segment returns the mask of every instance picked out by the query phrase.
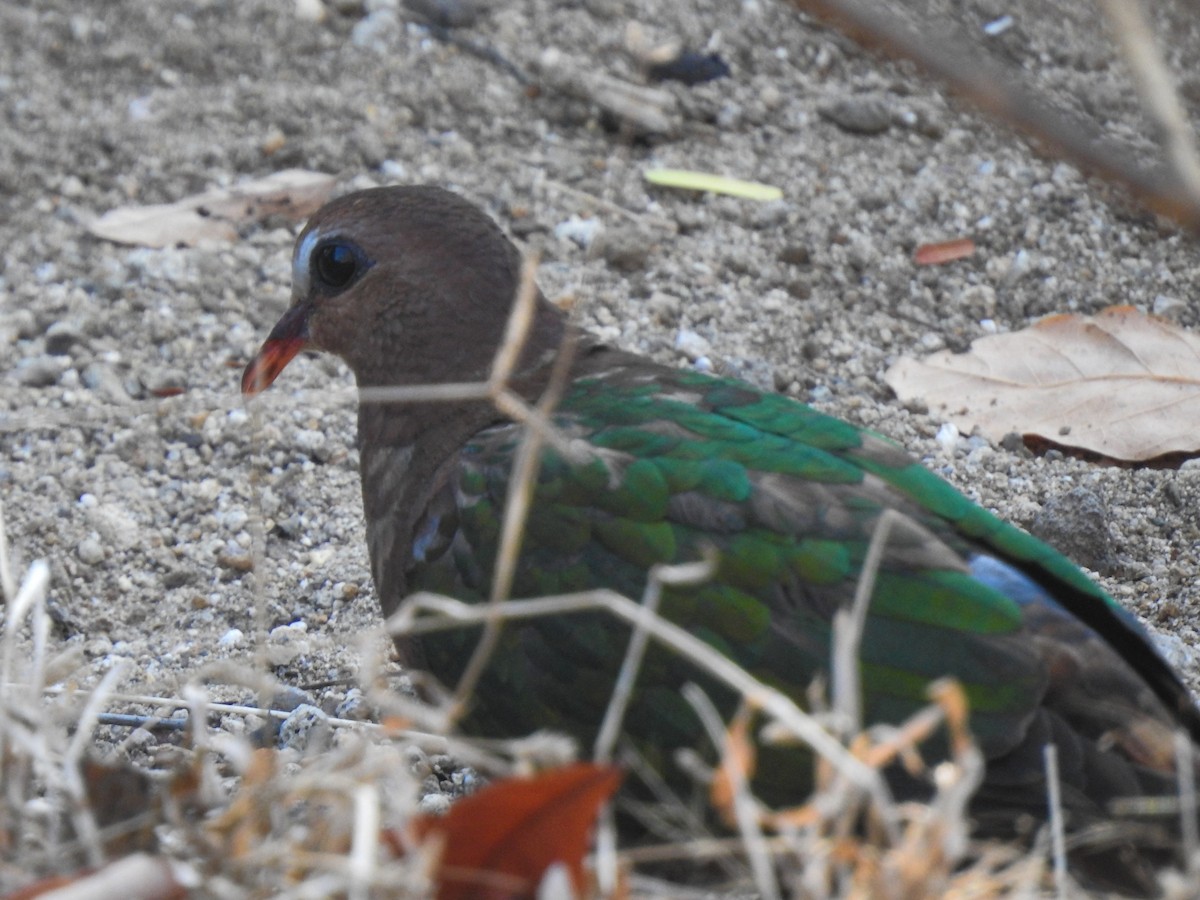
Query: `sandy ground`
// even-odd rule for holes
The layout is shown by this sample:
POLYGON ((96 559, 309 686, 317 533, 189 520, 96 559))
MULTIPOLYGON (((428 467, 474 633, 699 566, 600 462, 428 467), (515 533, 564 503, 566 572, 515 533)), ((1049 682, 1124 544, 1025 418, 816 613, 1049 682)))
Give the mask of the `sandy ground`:
MULTIPOLYGON (((881 375, 897 357, 965 346, 990 330, 1015 330, 1050 312, 1095 311, 1117 302, 1163 311, 1194 328, 1200 271, 1192 241, 948 99, 908 66, 883 64, 778 2, 496 0, 460 33, 532 73, 548 47, 582 70, 642 81, 639 66, 623 48, 628 23, 639 21, 653 43, 678 38, 695 50, 716 49, 733 75, 695 87, 667 83, 683 114, 676 134, 646 139, 612 129, 592 104, 549 90, 536 95, 496 64, 442 43, 385 3, 333 2, 324 21, 309 21, 291 2, 170 0, 159 3, 39 1, 0 5, 0 254, 0 496, 16 571, 41 558, 51 565, 52 650, 81 649, 74 680, 85 686, 128 659, 123 691, 172 696, 215 661, 253 662, 258 602, 277 676, 300 687, 354 675, 362 640, 380 647, 362 528, 349 375, 334 359, 301 357, 250 412, 236 392, 241 368, 287 303, 292 227, 278 221, 246 229, 237 243, 168 250, 131 249, 89 237, 86 224, 120 204, 169 202, 207 188, 297 165, 337 175, 340 188, 431 181, 468 195, 542 256, 541 283, 549 296, 573 303, 580 320, 618 343, 685 366, 699 357, 895 438, 978 501, 1026 528, 1078 487, 1090 491, 1090 538, 1065 549, 1099 569, 1103 584, 1158 632, 1189 679, 1196 683, 1199 470, 1125 470, 961 439, 949 452, 933 438, 941 422, 895 401, 881 375), (652 188, 641 177, 651 164, 700 169, 778 185, 785 199, 770 205, 652 188), (979 244, 974 258, 920 269, 911 260, 918 243, 968 236, 979 244), (263 517, 266 556, 249 572, 255 518, 263 517)), ((910 13, 963 30, 982 52, 1018 67, 1054 104, 1089 118, 1136 154, 1151 155, 1150 128, 1091 4, 1035 1, 913 2, 910 13), (1007 14, 1012 25, 991 38, 983 27, 1007 14)), ((1182 2, 1157 10, 1171 61, 1195 60, 1200 38, 1182 2)), ((310 690, 309 696, 331 713, 346 696, 346 686, 310 690)), ((1073 539, 1085 530, 1068 507, 1058 531, 1073 539)), ((1200 98, 1200 80, 1187 76, 1184 98, 1200 98)))

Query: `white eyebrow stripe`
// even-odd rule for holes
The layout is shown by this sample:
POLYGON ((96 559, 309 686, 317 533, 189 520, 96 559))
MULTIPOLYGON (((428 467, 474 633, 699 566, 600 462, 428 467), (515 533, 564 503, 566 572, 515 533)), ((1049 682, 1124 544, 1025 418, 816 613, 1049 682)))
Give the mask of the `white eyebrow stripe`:
POLYGON ((293 292, 302 296, 308 294, 309 286, 310 260, 313 249, 323 235, 319 229, 314 229, 308 233, 296 247, 294 254, 292 268, 293 292))

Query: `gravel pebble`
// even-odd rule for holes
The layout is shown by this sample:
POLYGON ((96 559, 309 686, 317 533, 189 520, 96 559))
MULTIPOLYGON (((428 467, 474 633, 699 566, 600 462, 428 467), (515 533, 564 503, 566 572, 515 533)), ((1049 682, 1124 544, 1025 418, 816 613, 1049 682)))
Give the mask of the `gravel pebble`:
POLYGON ((1050 496, 1030 526, 1031 533, 1050 544, 1076 562, 1096 572, 1108 573, 1113 570, 1115 563, 1112 534, 1109 525, 1109 515, 1103 500, 1097 493, 1080 485, 1064 493, 1050 496))
POLYGON ((891 126, 892 118, 890 106, 884 98, 876 95, 857 95, 838 98, 819 107, 820 114, 845 131, 853 134, 868 135, 882 134, 891 126))
POLYGON ((39 355, 20 360, 16 366, 15 372, 18 383, 27 387, 49 387, 57 383, 69 365, 62 357, 49 355, 39 355))
POLYGON ((97 539, 89 537, 80 541, 77 547, 77 555, 82 562, 90 566, 98 565, 104 561, 105 557, 105 552, 103 544, 97 539))
POLYGON ((302 752, 318 752, 329 745, 332 732, 327 715, 319 708, 310 704, 301 704, 283 722, 280 727, 278 743, 281 749, 289 749, 302 752))
POLYGON ((55 322, 47 329, 44 339, 44 344, 46 352, 53 355, 68 355, 74 347, 83 340, 83 333, 75 324, 67 322, 55 322))

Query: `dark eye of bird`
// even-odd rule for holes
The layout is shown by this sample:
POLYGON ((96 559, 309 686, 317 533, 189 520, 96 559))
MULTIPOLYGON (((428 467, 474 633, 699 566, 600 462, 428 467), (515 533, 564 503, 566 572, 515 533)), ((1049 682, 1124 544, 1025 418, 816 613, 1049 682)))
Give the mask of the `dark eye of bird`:
POLYGON ((313 272, 320 283, 328 288, 344 288, 359 274, 360 264, 360 254, 356 252, 355 248, 345 243, 332 243, 317 248, 312 265, 313 272))

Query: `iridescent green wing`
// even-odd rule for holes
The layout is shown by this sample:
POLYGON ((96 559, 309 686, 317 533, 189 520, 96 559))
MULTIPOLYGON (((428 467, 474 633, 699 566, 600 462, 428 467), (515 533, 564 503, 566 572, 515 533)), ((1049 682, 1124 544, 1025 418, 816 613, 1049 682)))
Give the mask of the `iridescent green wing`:
MULTIPOLYGON (((1127 682, 1137 670, 1169 696, 1178 684, 1129 619, 1074 566, 1044 545, 968 501, 888 441, 789 400, 733 382, 665 369, 632 367, 575 382, 561 405, 556 422, 577 448, 569 455, 546 452, 530 513, 514 595, 533 596, 606 587, 637 598, 652 563, 696 560, 706 545, 719 550, 719 574, 709 585, 667 592, 662 611, 759 676, 801 698, 815 676, 828 670, 831 619, 836 609, 852 597, 874 529, 885 508, 899 513, 877 577, 861 654, 866 713, 871 721, 899 721, 923 704, 929 680, 951 674, 964 684, 971 703, 974 727, 992 757, 1020 742, 1050 683, 1045 639, 1031 640, 1032 623, 1049 624, 1064 650, 1091 652, 1105 674, 1127 682), (1025 580, 1012 583, 978 562, 992 558, 1025 580)), ((589 738, 599 719, 627 640, 628 630, 603 615, 557 617, 510 628, 478 707, 490 730, 516 733, 553 723, 589 738)), ((494 562, 500 518, 519 430, 507 425, 481 434, 462 451, 457 493, 458 532, 450 550, 419 574, 419 583, 456 593, 484 594, 494 562)), ((699 673, 664 651, 647 660, 629 725, 669 744, 695 740, 696 724, 677 691, 699 673)), ((452 680, 471 642, 458 636, 431 654, 437 673, 452 680)))

